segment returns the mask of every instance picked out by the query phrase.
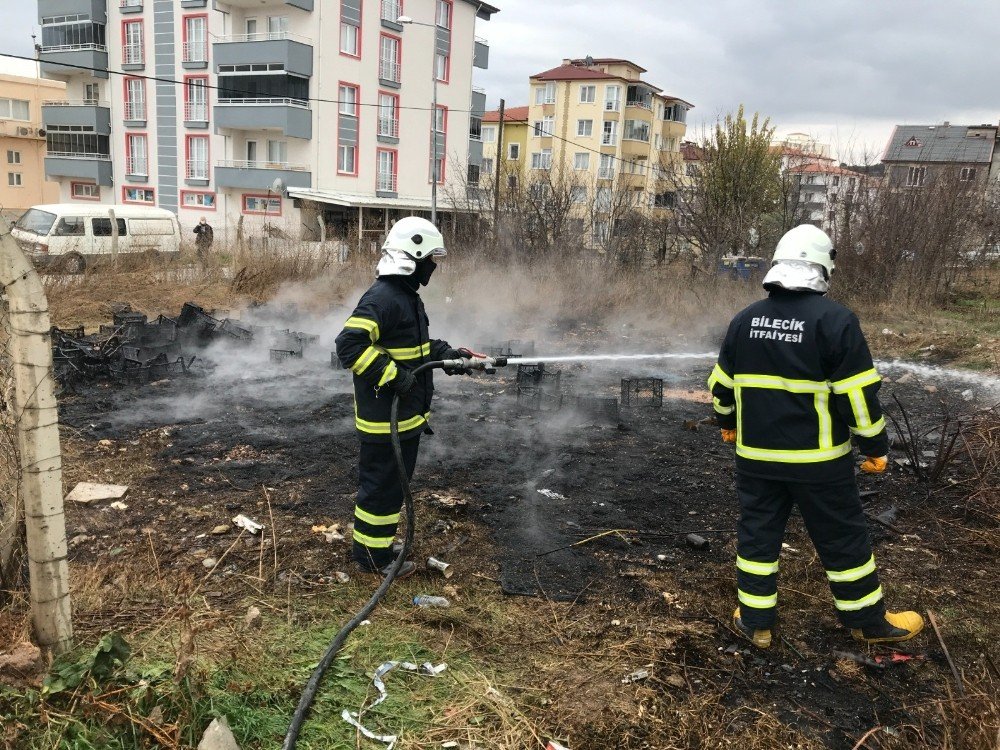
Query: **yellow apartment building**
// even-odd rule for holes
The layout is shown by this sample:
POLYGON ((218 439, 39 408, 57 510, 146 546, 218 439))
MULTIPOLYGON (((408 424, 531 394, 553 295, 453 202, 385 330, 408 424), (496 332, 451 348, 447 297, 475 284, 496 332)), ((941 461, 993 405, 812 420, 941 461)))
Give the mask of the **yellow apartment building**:
POLYGON ((502 174, 508 178, 520 173, 528 145, 528 120, 529 106, 519 106, 505 109, 502 137, 502 144, 499 123, 501 114, 496 110, 485 113, 483 118, 482 137, 483 143, 482 184, 488 184, 496 172, 498 161, 502 174))
POLYGON ((59 187, 57 183, 45 180, 44 160, 46 149, 45 132, 42 125, 42 101, 64 101, 66 97, 65 83, 39 78, 34 73, 34 64, 28 62, 25 66, 9 67, 4 60, 4 67, 0 67, 0 189, 0 213, 9 218, 14 218, 33 205, 59 202, 59 187))

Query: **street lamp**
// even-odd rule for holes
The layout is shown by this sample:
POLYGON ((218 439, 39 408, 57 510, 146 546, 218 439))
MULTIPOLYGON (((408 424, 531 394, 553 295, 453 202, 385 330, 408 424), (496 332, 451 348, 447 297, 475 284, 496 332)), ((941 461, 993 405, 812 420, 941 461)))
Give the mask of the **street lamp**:
MULTIPOLYGON (((430 143, 432 158, 431 216, 432 223, 437 224, 437 187, 439 179, 437 139, 436 135, 437 113, 437 87, 436 52, 436 36, 435 43, 432 47, 432 77, 433 89, 430 134, 430 143)), ((411 17, 403 15, 397 17, 397 23, 408 25, 417 25, 437 29, 436 25, 416 21, 411 17)))

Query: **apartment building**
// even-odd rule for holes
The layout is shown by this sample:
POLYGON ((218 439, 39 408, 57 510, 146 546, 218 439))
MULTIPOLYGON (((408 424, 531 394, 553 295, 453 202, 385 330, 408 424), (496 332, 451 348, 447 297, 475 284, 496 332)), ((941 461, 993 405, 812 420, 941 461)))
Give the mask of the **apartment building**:
POLYGON ((947 121, 938 125, 899 125, 895 127, 882 160, 886 171, 886 186, 898 189, 917 188, 929 185, 937 178, 949 178, 971 189, 984 190, 988 185, 991 174, 996 174, 1000 153, 997 148, 998 126, 987 124, 968 126, 953 125, 947 121))
POLYGON ((46 141, 42 122, 41 103, 46 100, 57 101, 65 99, 65 84, 40 78, 33 63, 7 58, 0 61, 0 164, 2 168, 0 175, 0 209, 6 218, 14 218, 33 205, 58 201, 60 188, 57 183, 45 180, 44 163, 46 141))
POLYGON ((399 0, 37 0, 42 36, 40 55, 42 74, 67 81, 69 105, 43 107, 49 150, 45 172, 59 183, 63 200, 156 205, 176 212, 186 228, 205 215, 219 232, 254 237, 265 223, 269 233, 310 240, 364 220, 365 209, 377 211, 384 224, 398 214, 425 211, 430 208, 433 129, 438 155, 437 173, 446 212, 449 183, 464 184, 467 169, 481 165, 480 119, 485 107, 485 92, 473 88, 473 68, 488 66, 488 45, 475 35, 477 20, 488 20, 497 8, 470 0, 406 0, 406 16, 399 0), (438 106, 432 116, 431 103, 436 82, 438 106))
POLYGON ((512 172, 519 171, 528 146, 528 126, 529 106, 505 108, 501 134, 499 110, 487 112, 483 118, 482 135, 483 149, 481 185, 496 178, 497 167, 501 167, 501 177, 513 177, 512 172))

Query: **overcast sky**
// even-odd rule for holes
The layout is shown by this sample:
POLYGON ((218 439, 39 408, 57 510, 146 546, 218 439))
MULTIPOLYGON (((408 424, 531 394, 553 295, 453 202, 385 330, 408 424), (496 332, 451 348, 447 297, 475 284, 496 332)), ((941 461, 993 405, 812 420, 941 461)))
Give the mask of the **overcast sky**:
MULTIPOLYGON (((946 120, 960 124, 997 123, 1000 113, 996 71, 1000 70, 1000 3, 988 0, 708 0, 682 3, 666 0, 490 0, 502 10, 489 22, 480 22, 479 33, 491 42, 490 70, 476 72, 476 83, 487 87, 489 107, 494 107, 502 95, 510 106, 528 103, 527 77, 560 64, 562 57, 625 57, 648 69, 645 79, 696 105, 689 122, 689 135, 697 137, 703 125, 740 104, 769 116, 780 134, 801 130, 829 143, 846 159, 848 150, 872 149, 880 155, 894 123, 929 124, 946 120)), ((0 27, 0 50, 31 55, 31 33, 37 23, 34 0, 4 0, 4 22, 0 27)))

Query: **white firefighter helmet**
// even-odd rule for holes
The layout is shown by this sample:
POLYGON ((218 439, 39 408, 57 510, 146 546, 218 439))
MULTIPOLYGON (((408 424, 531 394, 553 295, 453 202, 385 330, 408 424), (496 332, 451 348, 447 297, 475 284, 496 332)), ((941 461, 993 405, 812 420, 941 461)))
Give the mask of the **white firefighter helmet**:
POLYGON ((447 255, 442 234, 432 222, 419 217, 406 217, 396 222, 390 230, 382 247, 382 256, 377 269, 379 276, 400 275, 409 276, 415 272, 416 262, 431 257, 441 257, 447 255))
POLYGON ((803 261, 816 264, 823 268, 828 280, 835 267, 834 261, 836 253, 830 238, 822 229, 810 224, 803 224, 792 229, 785 233, 779 241, 772 258, 772 266, 784 261, 803 261))

